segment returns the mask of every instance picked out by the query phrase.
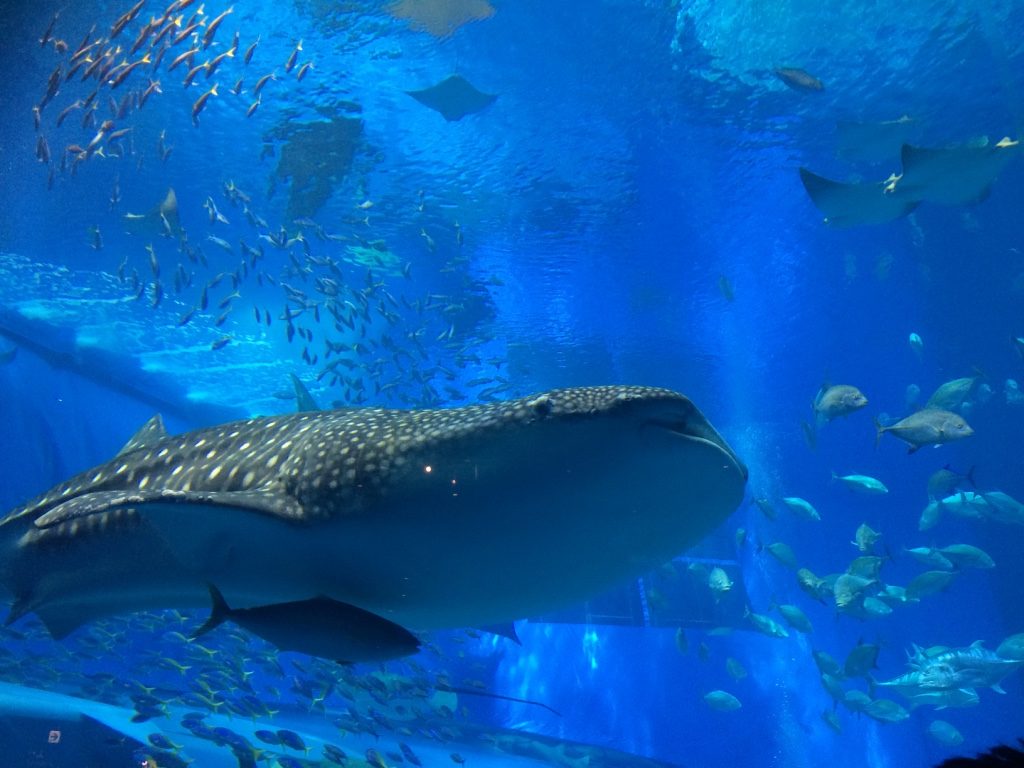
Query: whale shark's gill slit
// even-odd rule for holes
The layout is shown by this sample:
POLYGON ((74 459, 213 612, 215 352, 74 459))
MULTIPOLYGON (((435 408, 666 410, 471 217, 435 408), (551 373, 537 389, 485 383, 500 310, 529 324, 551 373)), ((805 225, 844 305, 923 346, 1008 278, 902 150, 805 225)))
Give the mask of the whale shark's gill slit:
POLYGON ((688 425, 686 419, 672 420, 660 419, 658 420, 651 420, 644 426, 651 426, 675 433, 683 435, 689 434, 687 430, 688 425))

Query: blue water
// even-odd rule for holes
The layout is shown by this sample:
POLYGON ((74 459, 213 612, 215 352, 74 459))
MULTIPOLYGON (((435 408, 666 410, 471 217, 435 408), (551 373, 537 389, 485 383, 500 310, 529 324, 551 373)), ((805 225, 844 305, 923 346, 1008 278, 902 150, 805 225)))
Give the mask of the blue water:
MULTIPOLYGON (((821 719, 833 707, 810 654, 823 649, 842 662, 858 641, 880 644, 877 680, 903 675, 909 645, 963 647, 980 638, 991 649, 1024 627, 1024 528, 997 522, 946 520, 927 533, 917 530, 929 475, 944 466, 973 471, 978 489, 1024 498, 1021 449, 1024 409, 1005 398, 1006 380, 1024 381, 1024 365, 1010 338, 1024 334, 1024 230, 1021 226, 1024 162, 1014 156, 979 200, 951 207, 928 202, 894 222, 841 229, 827 226, 800 183, 799 167, 842 181, 878 182, 901 170, 899 141, 854 153, 837 124, 912 118, 906 139, 919 147, 988 146, 1024 128, 1024 5, 1012 2, 913 1, 901 4, 692 2, 494 2, 495 13, 440 38, 394 17, 388 2, 239 2, 196 63, 226 51, 237 29, 239 52, 188 90, 181 83, 188 65, 166 72, 181 43, 152 75, 143 66, 115 90, 101 88, 93 127, 83 127, 81 108, 55 127, 60 110, 88 96, 96 81, 63 83, 34 130, 32 110, 93 24, 105 35, 128 2, 4 3, 0 140, 0 351, 17 350, 0 369, 0 505, 6 510, 112 455, 158 409, 173 433, 238 417, 294 410, 288 374, 298 374, 321 406, 439 407, 514 397, 554 387, 623 382, 671 387, 691 397, 750 467, 749 497, 770 497, 780 513, 773 523, 747 502, 687 560, 621 590, 655 605, 626 618, 520 622, 521 647, 485 634, 437 633, 435 650, 380 670, 358 668, 319 704, 309 691, 338 671, 303 658, 250 665, 253 701, 283 713, 252 712, 260 727, 323 730, 352 755, 414 742, 426 765, 526 761, 488 748, 505 731, 605 748, 673 765, 925 766, 1023 735, 1024 684, 1018 671, 968 709, 915 708, 904 722, 886 725, 838 706, 839 734, 821 719), (811 600, 764 547, 784 540, 816 575, 842 572, 858 553, 850 541, 861 522, 882 533, 883 580, 903 586, 924 569, 903 548, 970 542, 992 555, 994 570, 964 570, 947 590, 864 621, 811 600), (875 446, 873 420, 905 416, 908 384, 928 395, 945 380, 979 376, 966 416, 976 433, 965 441, 911 453, 887 435, 875 446), (735 629, 723 636, 691 605, 672 605, 674 590, 712 561, 724 564, 752 611, 780 618, 774 603, 797 604, 814 623, 813 634, 774 639, 754 632, 739 611, 716 617, 735 629), (348 708, 367 715, 386 706, 367 697, 369 675, 388 680, 477 681, 490 692, 542 702, 553 709, 462 695, 449 722, 420 690, 406 701, 404 733, 392 708, 377 739, 332 724, 348 708), (265 275, 323 302, 327 277, 355 292, 375 285, 362 332, 306 310, 292 324, 315 335, 288 339, 286 315, 300 306, 265 275), (453 123, 407 95, 457 73, 497 100, 453 123), (822 382, 855 384, 869 397, 867 408, 821 428, 813 451, 800 431, 822 382), (153 78, 163 90, 113 122, 129 134, 70 170, 69 144, 88 145, 117 101, 153 78), (174 188, 194 262, 156 228, 130 234, 122 217, 149 211, 174 188), (830 481, 832 472, 878 476, 891 491, 884 497, 861 497, 830 481), (325 370, 325 341, 362 346, 361 367, 325 370), (819 93, 788 88, 772 70, 800 66, 825 84, 819 93), (810 499, 822 515, 819 523, 797 520, 779 502, 786 495, 810 499), (926 730, 939 717, 964 734, 960 747, 938 744, 926 730), (713 712, 701 697, 718 688, 743 701, 737 712, 713 712), (307 240, 278 249, 261 237, 282 228, 307 240), (37 42, 59 9, 53 34, 71 47, 65 54, 37 42), (323 185, 320 197, 298 195, 297 174, 323 185), (216 81, 220 87, 192 125, 193 104, 216 81), (161 301, 155 302, 148 244, 160 264, 161 301), (256 79, 271 73, 256 111, 247 118, 256 79), (179 324, 208 282, 208 308, 179 324), (224 191, 229 183, 246 195, 251 216, 224 191), (731 656, 749 673, 736 681, 725 670, 731 656), (265 252, 258 262, 240 252, 239 239, 265 252), (690 646, 681 654, 674 633, 681 622, 690 646), (39 135, 49 146, 50 164, 37 160, 39 135), (210 222, 207 197, 230 223, 210 222), (912 332, 924 339, 920 356, 907 343, 912 332), (179 263, 192 285, 174 286, 179 263), (295 70, 284 64, 301 39, 295 70), (258 38, 249 66, 241 55, 258 38)), ((110 620, 56 643, 29 619, 3 637, 2 680, 128 708, 144 685, 172 709, 148 722, 180 731, 181 713, 211 708, 193 695, 212 679, 223 700, 242 701, 235 662, 219 661, 216 673, 172 633, 203 618, 144 615, 110 620), (167 659, 197 667, 179 675, 167 659)), ((210 637, 225 659, 274 658, 261 642, 229 633, 210 637)), ((151 0, 118 40, 126 47, 163 6, 151 0)), ((541 764, 582 764, 578 745, 541 753, 541 764)), ((229 7, 217 0, 205 3, 205 23, 229 7)), ((75 765, 76 754, 50 752, 51 765, 75 765)), ((223 745, 202 758, 236 764, 223 745)), ((624 757, 601 753, 590 764, 627 764, 624 757)), ((429 8, 487 5, 421 0, 429 8)), ((326 761, 318 749, 292 758, 326 761)))

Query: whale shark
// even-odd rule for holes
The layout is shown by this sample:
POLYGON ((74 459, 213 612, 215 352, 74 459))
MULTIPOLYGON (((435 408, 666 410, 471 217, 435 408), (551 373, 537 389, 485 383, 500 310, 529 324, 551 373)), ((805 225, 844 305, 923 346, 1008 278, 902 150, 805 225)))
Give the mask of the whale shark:
POLYGON ((633 386, 599 386, 559 389, 508 401, 426 411, 361 408, 307 412, 242 420, 171 436, 155 416, 109 461, 79 474, 0 519, 0 587, 13 601, 7 623, 34 612, 57 639, 98 617, 144 610, 208 606, 211 583, 234 609, 242 609, 322 598, 355 607, 365 619, 352 623, 353 643, 382 629, 373 619, 416 631, 495 624, 537 615, 578 602, 662 564, 704 538, 740 505, 748 470, 690 399, 672 390, 633 386))

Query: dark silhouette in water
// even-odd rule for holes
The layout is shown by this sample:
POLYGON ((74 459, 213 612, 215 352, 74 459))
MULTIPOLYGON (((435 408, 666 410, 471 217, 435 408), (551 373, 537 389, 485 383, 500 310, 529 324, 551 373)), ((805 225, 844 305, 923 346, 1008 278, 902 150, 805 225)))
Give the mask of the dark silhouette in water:
MULTIPOLYGON (((944 761, 936 768, 1024 768, 1024 751, 1010 746, 1000 745, 986 753, 972 757, 955 757, 944 761)), ((1019 745, 1024 746, 1024 739, 1018 741, 1019 745)))

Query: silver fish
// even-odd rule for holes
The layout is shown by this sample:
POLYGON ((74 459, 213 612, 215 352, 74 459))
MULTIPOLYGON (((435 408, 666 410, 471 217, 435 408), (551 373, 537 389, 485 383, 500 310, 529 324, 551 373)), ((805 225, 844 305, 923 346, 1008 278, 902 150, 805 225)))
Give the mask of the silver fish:
POLYGON ((944 444, 968 437, 973 435, 973 430, 960 415, 946 410, 926 408, 911 415, 890 426, 883 426, 876 421, 876 444, 887 431, 910 446, 908 453, 913 453, 923 446, 944 444))

